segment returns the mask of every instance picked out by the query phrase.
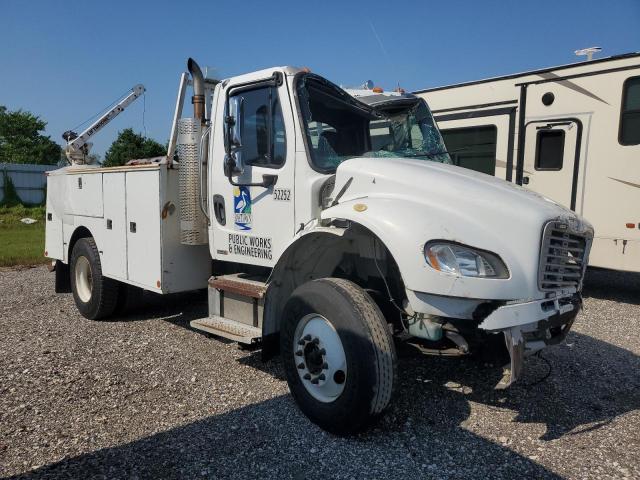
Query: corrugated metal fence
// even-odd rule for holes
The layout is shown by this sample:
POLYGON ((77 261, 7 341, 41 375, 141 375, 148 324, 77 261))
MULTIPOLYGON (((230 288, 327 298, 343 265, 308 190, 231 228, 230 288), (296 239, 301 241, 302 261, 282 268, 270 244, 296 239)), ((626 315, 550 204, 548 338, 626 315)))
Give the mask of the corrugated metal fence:
POLYGON ((18 164, 10 163, 0 163, 0 203, 4 198, 4 190, 5 176, 9 177, 15 187, 17 193, 23 203, 28 204, 40 204, 45 202, 45 193, 46 179, 45 172, 59 168, 55 165, 18 164))

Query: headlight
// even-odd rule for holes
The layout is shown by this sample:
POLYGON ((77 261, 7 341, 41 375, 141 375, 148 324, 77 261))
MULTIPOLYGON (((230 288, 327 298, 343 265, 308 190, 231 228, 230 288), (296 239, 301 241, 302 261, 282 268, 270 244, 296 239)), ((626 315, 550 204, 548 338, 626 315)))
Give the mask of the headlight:
POLYGON ((509 277, 509 273, 507 268, 503 261, 496 255, 490 252, 475 249, 454 243, 441 241, 428 242, 425 246, 424 253, 427 263, 436 270, 446 273, 470 277, 504 279, 509 277))

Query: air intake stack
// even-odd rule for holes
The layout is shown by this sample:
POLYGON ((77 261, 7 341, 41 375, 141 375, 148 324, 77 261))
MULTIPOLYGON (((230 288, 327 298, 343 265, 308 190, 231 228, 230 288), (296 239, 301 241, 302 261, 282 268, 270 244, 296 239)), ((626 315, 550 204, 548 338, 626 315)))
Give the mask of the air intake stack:
POLYGON ((192 77, 193 91, 192 102, 194 106, 194 116, 178 119, 177 151, 179 162, 180 216, 180 227, 181 243, 187 245, 202 245, 208 243, 207 230, 207 223, 203 212, 200 206, 200 159, 200 145, 203 125, 205 121, 205 109, 204 80, 201 70, 195 61, 191 57, 188 61, 188 69, 192 77))

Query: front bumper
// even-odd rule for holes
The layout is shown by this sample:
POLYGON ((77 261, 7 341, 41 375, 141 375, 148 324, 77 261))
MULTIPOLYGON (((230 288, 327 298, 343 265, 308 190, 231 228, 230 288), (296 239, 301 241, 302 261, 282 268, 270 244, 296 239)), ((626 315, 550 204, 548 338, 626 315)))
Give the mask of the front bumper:
MULTIPOLYGON (((438 313, 457 313, 463 315, 443 315, 452 318, 478 320, 477 328, 492 333, 502 332, 505 338, 506 346, 510 356, 510 364, 505 367, 504 376, 495 388, 501 389, 506 388, 514 383, 522 376, 525 357, 541 350, 547 346, 559 343, 566 337, 582 305, 581 294, 574 288, 547 293, 547 298, 530 301, 512 301, 493 309, 486 317, 477 319, 477 314, 486 302, 448 297, 439 297, 438 313)), ((426 294, 414 293, 409 300, 427 300, 426 294)), ((430 303, 427 314, 438 316, 434 309, 434 304, 430 303)))
POLYGON ((565 339, 582 305, 581 295, 573 289, 558 293, 552 298, 518 304, 506 305, 496 310, 481 323, 480 328, 503 332, 507 349, 510 357, 510 364, 504 368, 503 376, 495 389, 505 389, 517 381, 523 374, 525 357, 539 351, 549 345, 557 344, 565 339))

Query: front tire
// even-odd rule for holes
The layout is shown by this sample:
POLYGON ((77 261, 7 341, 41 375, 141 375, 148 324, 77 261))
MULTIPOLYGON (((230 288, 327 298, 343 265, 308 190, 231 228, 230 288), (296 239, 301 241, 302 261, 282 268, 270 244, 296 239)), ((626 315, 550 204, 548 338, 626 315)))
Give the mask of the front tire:
POLYGON ((281 349, 287 380, 292 394, 302 412, 320 427, 330 432, 341 435, 352 434, 365 428, 386 408, 391 399, 395 377, 396 355, 392 337, 385 320, 378 307, 362 288, 347 279, 326 278, 309 282, 296 289, 285 306, 281 334, 281 349))
POLYGON ((72 253, 70 265, 70 275, 72 291, 77 308, 84 317, 93 320, 102 319, 112 315, 116 307, 118 298, 118 282, 103 276, 98 249, 93 238, 81 238, 75 244, 72 253))

